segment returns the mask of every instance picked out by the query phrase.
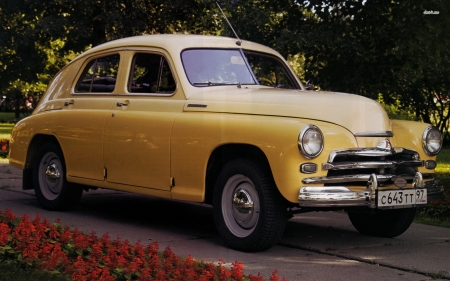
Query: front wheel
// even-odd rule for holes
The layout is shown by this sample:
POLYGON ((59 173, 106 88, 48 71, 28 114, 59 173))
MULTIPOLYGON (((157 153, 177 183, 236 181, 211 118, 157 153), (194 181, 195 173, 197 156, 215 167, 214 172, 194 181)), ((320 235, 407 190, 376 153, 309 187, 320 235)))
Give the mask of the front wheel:
POLYGON ((61 149, 55 143, 45 143, 39 150, 36 156, 33 167, 33 183, 36 196, 42 207, 48 210, 66 210, 75 206, 79 201, 82 195, 83 190, 67 182, 65 174, 65 165, 63 155, 61 149))
POLYGON ((284 230, 287 219, 285 202, 279 193, 271 177, 259 165, 252 161, 247 159, 237 159, 226 164, 220 173, 215 186, 213 204, 214 216, 217 228, 223 239, 228 246, 234 249, 247 252, 252 252, 265 250, 271 247, 278 242, 284 230))
POLYGON ((398 236, 405 232, 410 226, 415 216, 416 208, 409 208, 407 209, 379 210, 374 210, 371 212, 348 212, 349 218, 353 225, 361 234, 373 236, 390 238, 398 236))

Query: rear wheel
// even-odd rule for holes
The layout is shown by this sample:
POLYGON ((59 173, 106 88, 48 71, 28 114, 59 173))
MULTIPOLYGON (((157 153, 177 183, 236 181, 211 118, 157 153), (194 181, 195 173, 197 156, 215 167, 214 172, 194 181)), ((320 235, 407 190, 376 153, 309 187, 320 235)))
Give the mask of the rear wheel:
POLYGON ((33 167, 33 184, 38 201, 46 210, 66 210, 72 208, 79 202, 83 190, 67 182, 65 174, 65 165, 63 155, 61 149, 55 143, 45 143, 39 150, 36 156, 33 167))
POLYGON ((219 175, 214 192, 213 205, 215 222, 218 230, 227 245, 232 248, 242 251, 251 252, 265 250, 273 246, 280 239, 287 221, 286 210, 286 206, 282 197, 279 193, 271 177, 259 165, 252 161, 247 159, 237 159, 226 164, 219 175))
POLYGON ((415 216, 416 208, 409 208, 407 209, 379 210, 374 210, 371 212, 349 212, 348 215, 354 227, 361 233, 367 235, 381 237, 389 237, 389 238, 398 236, 405 232, 410 226, 415 216))

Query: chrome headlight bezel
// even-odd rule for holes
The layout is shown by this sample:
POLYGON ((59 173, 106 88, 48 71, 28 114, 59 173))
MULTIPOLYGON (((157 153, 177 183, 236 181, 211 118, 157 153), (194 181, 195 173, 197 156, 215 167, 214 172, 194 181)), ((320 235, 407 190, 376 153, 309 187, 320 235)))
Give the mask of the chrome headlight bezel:
POLYGON ((437 128, 433 126, 428 126, 425 130, 422 137, 422 145, 424 150, 426 154, 430 156, 434 156, 438 154, 442 147, 443 143, 443 137, 441 133, 437 128))
POLYGON ((321 131, 317 126, 309 124, 302 129, 298 137, 298 145, 300 153, 307 159, 312 159, 320 155, 323 150, 324 146, 324 139, 323 135, 321 131), (309 143, 312 140, 317 143, 312 145, 316 145, 316 147, 311 146, 309 143))

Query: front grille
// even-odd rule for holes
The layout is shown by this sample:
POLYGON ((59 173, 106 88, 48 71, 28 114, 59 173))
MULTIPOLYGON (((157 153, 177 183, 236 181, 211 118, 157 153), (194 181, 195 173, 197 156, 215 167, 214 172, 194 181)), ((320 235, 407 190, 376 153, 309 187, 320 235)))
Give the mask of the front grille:
POLYGON ((393 183, 396 178, 404 178, 408 183, 412 183, 418 167, 424 165, 420 158, 419 154, 415 151, 402 148, 389 149, 377 148, 356 148, 352 149, 335 150, 331 153, 327 162, 322 164, 322 169, 328 171, 327 177, 310 178, 304 179, 302 183, 322 183, 326 186, 332 186, 336 184, 350 186, 366 186, 371 174, 376 174, 380 186, 393 183))

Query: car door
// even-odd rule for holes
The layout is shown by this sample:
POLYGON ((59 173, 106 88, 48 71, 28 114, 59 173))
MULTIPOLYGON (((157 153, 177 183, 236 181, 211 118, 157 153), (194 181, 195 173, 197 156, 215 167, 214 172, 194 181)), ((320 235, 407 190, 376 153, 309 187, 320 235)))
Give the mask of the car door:
POLYGON ((95 56, 87 59, 81 68, 84 70, 80 74, 69 98, 61 99, 60 104, 61 110, 58 118, 53 121, 53 129, 55 132, 63 150, 67 169, 67 176, 74 177, 98 180, 104 181, 103 137, 103 130, 106 118, 110 113, 114 100, 113 92, 116 88, 116 80, 119 67, 120 57, 120 53, 111 53, 95 56))
POLYGON ((130 52, 128 54, 130 61, 130 72, 126 92, 116 98, 113 105, 114 108, 106 120, 104 139, 104 156, 108 182, 164 190, 170 190, 170 139, 172 124, 176 116, 182 112, 184 101, 177 99, 175 95, 176 84, 167 60, 162 53, 140 52, 130 52))

